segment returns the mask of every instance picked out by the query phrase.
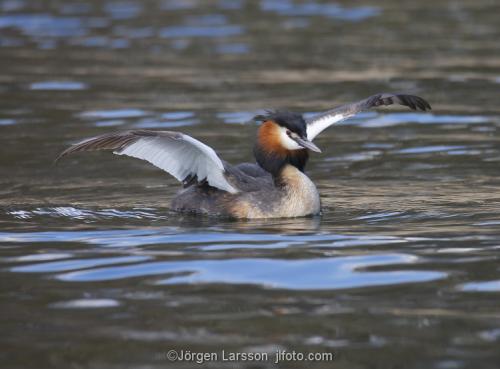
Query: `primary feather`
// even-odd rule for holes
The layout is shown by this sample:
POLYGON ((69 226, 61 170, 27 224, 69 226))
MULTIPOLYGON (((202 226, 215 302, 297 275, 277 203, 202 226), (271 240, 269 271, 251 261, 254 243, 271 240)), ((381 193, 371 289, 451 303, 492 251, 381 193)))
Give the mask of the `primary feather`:
POLYGON ((210 186, 232 193, 239 192, 226 178, 224 165, 213 149, 199 141, 187 135, 177 132, 165 131, 131 130, 129 131, 110 133, 88 139, 73 145, 59 155, 56 161, 69 154, 82 151, 111 150, 118 155, 125 155, 145 160, 174 176, 178 180, 184 182, 192 182, 195 177, 198 182, 207 181, 210 186))

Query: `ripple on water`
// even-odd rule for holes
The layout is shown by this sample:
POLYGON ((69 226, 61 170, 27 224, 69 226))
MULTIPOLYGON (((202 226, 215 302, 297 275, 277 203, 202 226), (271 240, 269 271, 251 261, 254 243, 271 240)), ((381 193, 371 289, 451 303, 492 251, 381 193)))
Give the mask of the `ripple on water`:
POLYGON ((28 272, 32 273, 53 272, 75 270, 105 265, 140 262, 151 259, 147 256, 126 256, 122 257, 93 258, 89 259, 76 259, 33 264, 20 266, 9 269, 14 272, 28 272))
POLYGON ((122 125, 126 123, 126 121, 117 119, 115 119, 110 120, 101 120, 94 123, 95 126, 98 127, 114 127, 122 125))
POLYGON ((329 18, 353 22, 362 20, 379 15, 381 11, 379 8, 371 6, 345 7, 337 4, 327 3, 318 3, 313 1, 309 1, 302 3, 298 3, 288 0, 261 0, 260 5, 261 9, 266 12, 273 12, 285 16, 321 16, 329 18))
POLYGON ((250 50, 248 45, 244 43, 223 43, 225 44, 220 44, 215 46, 215 50, 217 53, 224 54, 245 54, 249 52, 250 50))
POLYGON ((227 19, 225 15, 219 14, 204 14, 202 15, 197 15, 187 16, 185 19, 185 24, 193 26, 217 26, 227 24, 227 19))
POLYGON ((463 284, 459 287, 460 290, 466 292, 500 292, 500 280, 492 280, 494 281, 475 282, 471 282, 463 284))
POLYGON ((154 36, 154 28, 150 27, 134 27, 118 26, 113 29, 113 33, 118 36, 128 38, 137 39, 148 38, 154 36))
POLYGON ((19 29, 27 36, 36 37, 75 37, 84 36, 87 31, 81 19, 76 17, 59 17, 48 14, 23 14, 19 13, 0 16, 0 29, 9 27, 19 29))
POLYGON ((140 109, 131 109, 125 108, 123 109, 101 110, 86 111, 79 114, 80 117, 88 119, 109 119, 130 118, 142 117, 150 114, 145 111, 140 109))
POLYGON ((498 328, 494 329, 486 330, 479 332, 478 336, 483 340, 485 341, 492 342, 500 341, 500 328, 498 328))
POLYGON ((198 6, 200 2, 199 0, 163 0, 160 7, 163 10, 171 11, 192 9, 198 6))
POLYGON ((71 4, 61 4, 60 9, 61 14, 70 15, 87 14, 91 12, 92 8, 93 7, 89 4, 83 3, 75 3, 71 4))
POLYGON ((0 126, 4 126, 16 124, 18 122, 14 119, 0 119, 0 126))
POLYGON ((383 154, 383 152, 382 151, 374 150, 369 150, 371 151, 366 151, 355 153, 343 155, 332 157, 325 159, 326 162, 341 162, 345 161, 352 162, 356 162, 363 161, 372 160, 379 156, 383 154))
POLYGON ((186 111, 176 111, 172 112, 163 113, 161 118, 163 118, 176 121, 177 120, 181 120, 193 118, 195 116, 194 112, 186 111))
POLYGON ((214 38, 219 38, 239 35, 244 33, 244 28, 239 25, 230 25, 208 26, 194 26, 185 25, 181 26, 173 26, 161 28, 159 32, 159 36, 163 38, 187 38, 191 37, 214 38))
MULTIPOLYGON (((293 289, 340 289, 423 282, 444 278, 448 275, 438 271, 408 270, 408 266, 418 265, 419 258, 413 255, 398 253, 375 253, 371 255, 331 257, 330 252, 324 252, 325 257, 298 260, 274 259, 268 257, 232 259, 154 261, 155 250, 144 250, 141 255, 89 258, 78 258, 74 255, 59 255, 59 257, 69 256, 67 260, 47 259, 2 260, 6 262, 29 262, 29 264, 13 266, 10 270, 14 272, 47 273, 58 273, 55 278, 66 281, 101 281, 139 277, 163 276, 167 278, 155 283, 166 284, 203 283, 251 284, 272 288, 293 289), (383 266, 390 267, 390 271, 379 270, 383 266), (369 271, 370 267, 379 267, 378 271, 369 271), (406 270, 394 270, 401 266, 406 270)), ((108 247, 134 248, 150 245, 170 245, 169 250, 175 258, 175 251, 192 256, 197 252, 207 253, 235 249, 252 249, 255 255, 270 255, 262 250, 301 247, 308 247, 313 242, 318 249, 360 247, 407 243, 407 239, 393 236, 318 234, 274 234, 260 233, 180 232, 175 228, 166 228, 105 231, 72 231, 17 233, 0 233, 0 242, 77 242, 108 247)))
POLYGON ((75 309, 103 308, 108 308, 120 306, 120 302, 116 300, 112 299, 94 299, 88 298, 86 299, 80 299, 65 301, 57 302, 50 305, 50 307, 54 308, 75 309))
POLYGON ((30 87, 31 90, 52 90, 56 91, 60 90, 63 91, 80 90, 84 90, 88 88, 87 84, 82 82, 72 81, 44 81, 42 82, 36 82, 31 84, 30 87))
POLYGON ((0 242, 18 242, 22 243, 29 242, 81 242, 89 244, 95 244, 105 246, 135 246, 143 244, 147 244, 147 239, 143 238, 148 236, 150 232, 144 231, 125 231, 118 230, 114 231, 58 231, 15 233, 0 233, 0 242), (136 241, 135 237, 140 237, 136 241))
POLYGON ((127 219, 149 219, 154 220, 165 219, 165 216, 157 214, 149 209, 141 209, 125 210, 111 209, 91 210, 72 207, 56 207, 52 208, 36 208, 32 210, 9 210, 7 213, 18 219, 30 219, 37 216, 63 217, 78 220, 90 220, 116 218, 127 219))
POLYGON ((245 0, 219 0, 218 3, 218 7, 222 9, 229 10, 235 10, 240 9, 243 7, 245 0))
POLYGON ((105 12, 109 14, 111 18, 118 20, 122 20, 131 19, 137 17, 141 13, 143 8, 141 4, 137 2, 129 1, 116 1, 114 2, 109 2, 104 5, 105 12))
POLYGON ((25 255, 16 257, 11 257, 0 259, 0 262, 23 262, 44 261, 64 259, 70 258, 74 254, 64 253, 42 253, 38 254, 25 255))
POLYGON ((356 118, 348 120, 347 123, 354 124, 366 128, 372 128, 387 127, 410 123, 429 124, 475 124, 488 122, 498 118, 493 117, 477 116, 451 115, 437 115, 430 113, 413 113, 389 113, 378 115, 370 119, 361 119, 361 115, 356 118))
POLYGON ((63 281, 82 282, 115 280, 134 277, 155 276, 173 273, 172 277, 156 282, 160 284, 213 283, 244 284, 253 284, 271 288, 304 290, 341 289, 423 282, 444 278, 448 275, 442 272, 410 270, 400 271, 360 271, 363 269, 375 266, 392 266, 404 264, 412 264, 417 261, 417 257, 404 254, 380 254, 364 256, 354 256, 297 260, 269 259, 243 259, 152 262, 144 263, 127 266, 121 266, 58 274, 56 278, 63 281))
POLYGON ((276 242, 303 243, 309 241, 321 239, 321 236, 308 236, 295 238, 294 236, 229 233, 194 232, 190 233, 178 233, 178 229, 173 227, 165 227, 158 230, 149 230, 145 229, 125 230, 91 231, 69 231, 14 233, 0 233, 0 241, 5 242, 51 242, 55 241, 66 242, 83 242, 88 244, 115 247, 129 247, 165 243, 187 244, 191 246, 196 245, 203 247, 213 244, 242 243, 258 242, 257 245, 267 242, 275 244, 276 242))
POLYGON ((23 0, 6 0, 8 1, 4 1, 0 2, 0 10, 3 11, 7 12, 14 11, 18 11, 26 7, 27 3, 23 0))
POLYGON ((139 118, 133 125, 134 128, 169 128, 195 125, 200 123, 200 121, 193 112, 185 111, 171 112, 163 113, 159 115, 139 109, 115 109, 111 110, 100 110, 86 111, 79 114, 79 117, 91 120, 95 120, 94 125, 100 127, 106 127, 123 125, 127 122, 126 119, 139 118))
POLYGON ((331 234, 284 234, 252 233, 195 231, 185 232, 184 228, 174 227, 162 227, 151 229, 142 229, 94 231, 58 231, 36 232, 6 232, 0 233, 0 242, 76 242, 109 247, 132 247, 159 244, 176 244, 183 247, 196 248, 203 251, 241 249, 278 249, 297 246, 307 246, 313 243, 318 247, 327 248, 338 248, 385 245, 403 243, 417 240, 413 238, 407 238, 379 235, 353 235, 331 234))
POLYGON ((239 111, 237 112, 221 112, 216 114, 217 118, 222 120, 226 123, 233 124, 243 124, 251 122, 254 117, 259 114, 264 114, 264 111, 239 111))
POLYGON ((453 146, 439 145, 434 146, 428 146, 420 147, 422 146, 417 147, 407 148, 393 151, 394 153, 401 154, 419 154, 436 153, 441 152, 448 153, 457 150, 463 150, 467 148, 466 146, 453 146))
POLYGON ((199 124, 200 120, 196 118, 194 112, 182 111, 177 112, 170 112, 164 113, 158 118, 145 118, 140 120, 134 124, 134 127, 139 128, 170 128, 188 126, 199 124))

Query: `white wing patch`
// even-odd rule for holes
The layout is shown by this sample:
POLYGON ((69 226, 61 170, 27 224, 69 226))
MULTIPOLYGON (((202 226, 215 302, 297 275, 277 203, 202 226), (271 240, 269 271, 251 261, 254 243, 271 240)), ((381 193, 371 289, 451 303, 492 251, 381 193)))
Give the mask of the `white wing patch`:
POLYGON ((431 109, 430 103, 420 97, 412 95, 400 94, 383 93, 379 94, 373 95, 363 100, 336 108, 306 119, 307 129, 307 133, 308 139, 312 141, 318 134, 333 124, 346 119, 360 112, 371 108, 396 104, 406 106, 413 110, 427 111, 431 109))
POLYGON ((341 114, 324 114, 326 115, 313 117, 310 124, 307 124, 307 138, 311 141, 320 133, 327 128, 333 124, 341 121, 346 119, 351 115, 341 114))
POLYGON ((182 134, 178 134, 177 137, 165 136, 155 136, 143 137, 119 150, 115 150, 114 153, 120 155, 125 155, 145 160, 149 162, 157 167, 166 171, 181 182, 189 176, 196 175, 199 182, 206 179, 209 185, 231 193, 237 193, 238 191, 227 180, 224 175, 224 165, 213 149, 199 141, 189 136, 182 134))

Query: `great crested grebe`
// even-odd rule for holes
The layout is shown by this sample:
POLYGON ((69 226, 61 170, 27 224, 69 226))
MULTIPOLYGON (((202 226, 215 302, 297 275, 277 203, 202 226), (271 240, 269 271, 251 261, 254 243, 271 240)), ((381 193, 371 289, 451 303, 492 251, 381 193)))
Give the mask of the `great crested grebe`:
POLYGON ((384 93, 375 95, 363 100, 336 108, 306 119, 300 114, 283 111, 274 111, 254 119, 262 122, 258 130, 254 153, 257 164, 244 163, 233 166, 221 160, 212 148, 189 136, 178 132, 167 131, 133 130, 110 133, 87 139, 71 146, 60 154, 56 160, 71 153, 82 151, 111 150, 116 154, 129 156, 145 160, 171 174, 183 184, 183 188, 172 201, 173 210, 200 214, 226 216, 237 218, 260 218, 295 217, 319 214, 321 210, 320 197, 315 185, 304 172, 309 155, 308 150, 322 152, 312 141, 318 134, 333 124, 346 119, 362 111, 378 106, 396 104, 407 106, 413 110, 431 110, 429 103, 418 96, 384 93))

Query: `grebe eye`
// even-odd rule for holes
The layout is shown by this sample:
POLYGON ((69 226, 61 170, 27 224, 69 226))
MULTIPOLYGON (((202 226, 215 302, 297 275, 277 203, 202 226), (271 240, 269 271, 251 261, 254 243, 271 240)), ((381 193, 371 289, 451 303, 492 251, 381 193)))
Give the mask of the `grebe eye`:
POLYGON ((286 134, 289 136, 291 136, 291 131, 290 130, 286 130, 286 134))

